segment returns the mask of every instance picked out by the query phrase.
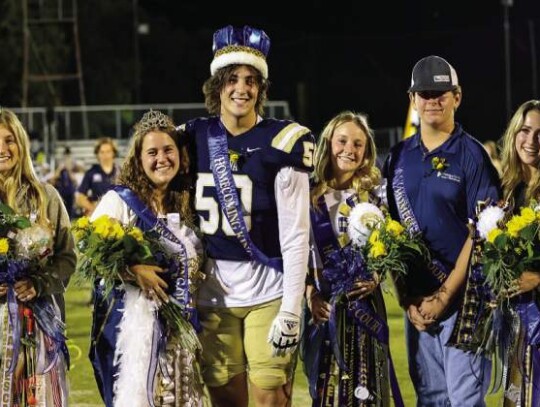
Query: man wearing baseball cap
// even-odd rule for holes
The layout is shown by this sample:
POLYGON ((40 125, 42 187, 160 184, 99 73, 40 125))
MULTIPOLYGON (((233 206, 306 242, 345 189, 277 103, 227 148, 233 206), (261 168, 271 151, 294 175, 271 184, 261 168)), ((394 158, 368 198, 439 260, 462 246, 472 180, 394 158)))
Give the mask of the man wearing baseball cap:
POLYGON ((385 163, 384 174, 388 182, 388 202, 392 216, 408 223, 410 232, 420 232, 429 246, 432 260, 429 264, 413 264, 405 278, 396 285, 401 306, 406 312, 406 336, 410 374, 417 396, 417 406, 483 406, 490 379, 490 365, 488 360, 464 349, 473 347, 463 326, 474 326, 474 321, 466 321, 467 316, 459 311, 463 305, 468 269, 468 261, 473 245, 467 229, 468 219, 475 219, 477 202, 489 199, 497 201, 500 197, 499 178, 484 148, 455 121, 454 116, 462 101, 462 92, 455 69, 443 58, 432 55, 418 60, 412 71, 409 97, 420 118, 420 127, 416 134, 393 147, 385 163))
POLYGON ((214 57, 210 66, 211 76, 203 86, 206 105, 211 117, 191 120, 181 127, 187 134, 192 145, 193 171, 196 176, 195 203, 208 256, 205 268, 207 277, 199 290, 197 301, 202 329, 200 337, 203 348, 202 373, 215 406, 248 406, 248 386, 256 406, 286 406, 291 404, 292 381, 300 332, 300 320, 309 250, 309 186, 308 175, 313 165, 314 138, 309 129, 291 121, 263 118, 268 84, 268 67, 266 59, 270 46, 270 39, 264 31, 249 26, 237 27, 227 26, 216 31, 213 40, 214 57))

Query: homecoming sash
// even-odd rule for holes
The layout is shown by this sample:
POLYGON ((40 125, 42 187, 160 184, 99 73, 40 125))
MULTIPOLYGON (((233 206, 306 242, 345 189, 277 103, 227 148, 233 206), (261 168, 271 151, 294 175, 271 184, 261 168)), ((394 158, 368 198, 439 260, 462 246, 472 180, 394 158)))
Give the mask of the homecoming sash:
MULTIPOLYGON (((364 260, 360 253, 353 251, 351 245, 341 248, 334 233, 324 195, 318 199, 318 210, 311 208, 310 213, 314 239, 323 263, 323 275, 332 284, 330 301, 332 309, 328 324, 328 331, 332 350, 338 364, 342 370, 348 371, 339 348, 337 328, 337 307, 338 297, 351 289, 355 279, 369 278, 364 260), (348 278, 357 275, 354 279, 348 278)), ((370 336, 385 345, 389 345, 389 330, 386 321, 375 312, 369 300, 365 299, 358 299, 349 303, 349 315, 353 317, 358 326, 370 336)), ((403 403, 390 351, 388 346, 388 358, 390 381, 395 406, 402 407, 403 403)), ((310 388, 315 388, 314 379, 318 380, 318 374, 309 374, 310 388)), ((317 353, 314 358, 313 369, 318 369, 321 355, 317 353)), ((350 206, 356 197, 353 195, 346 200, 350 206)), ((316 328, 312 334, 313 339, 318 333, 316 328)))
MULTIPOLYGON (((408 233, 411 235, 421 232, 418 222, 416 219, 406 192, 404 182, 403 159, 403 155, 400 150, 398 161, 395 166, 394 177, 392 180, 392 185, 394 193, 394 196, 401 221, 407 226, 408 233)), ((447 271, 443 264, 438 259, 432 259, 426 266, 434 278, 441 284, 447 279, 447 271)))
MULTIPOLYGON (((196 310, 190 306, 189 278, 188 259, 187 251, 185 246, 177 236, 168 228, 166 224, 155 215, 140 199, 132 190, 124 186, 116 185, 112 187, 134 212, 137 217, 137 226, 144 231, 154 230, 160 235, 164 244, 169 248, 173 244, 174 250, 178 250, 178 254, 173 258, 173 267, 170 267, 170 278, 174 283, 173 292, 168 298, 181 307, 184 311, 184 316, 194 327, 197 332, 199 325, 196 310)), ((165 334, 161 332, 157 318, 154 322, 152 345, 152 353, 148 370, 147 381, 147 396, 150 406, 153 406, 156 372, 159 361, 158 353, 165 348, 165 334)))
POLYGON ((175 249, 178 250, 178 263, 176 270, 172 270, 171 278, 175 283, 171 296, 173 301, 180 305, 183 310, 190 311, 189 306, 191 300, 189 290, 189 280, 188 257, 186 247, 176 235, 168 228, 166 224, 153 213, 139 198, 131 189, 120 185, 116 185, 111 188, 118 194, 134 212, 138 219, 137 222, 138 226, 144 231, 155 230, 163 239, 163 243, 171 242, 175 244, 175 249), (179 275, 182 269, 184 274, 179 275))
POLYGON ((283 264, 281 258, 270 258, 263 253, 254 243, 251 238, 245 221, 240 200, 237 191, 229 160, 227 138, 226 130, 218 117, 209 119, 209 125, 207 134, 210 165, 213 174, 218 200, 223 213, 228 221, 239 242, 252 260, 277 270, 283 271, 283 264))

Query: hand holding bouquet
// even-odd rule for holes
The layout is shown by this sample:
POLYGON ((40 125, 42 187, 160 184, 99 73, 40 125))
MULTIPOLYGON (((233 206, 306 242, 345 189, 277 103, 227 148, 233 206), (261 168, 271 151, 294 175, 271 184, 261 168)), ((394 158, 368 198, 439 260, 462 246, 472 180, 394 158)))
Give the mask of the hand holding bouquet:
MULTIPOLYGON (((79 254, 78 275, 80 279, 93 281, 97 279, 102 279, 104 286, 104 296, 108 294, 118 282, 125 282, 128 273, 127 268, 132 265, 156 265, 166 268, 173 264, 177 270, 169 270, 156 279, 166 282, 169 286, 166 295, 167 301, 155 296, 155 291, 151 288, 146 291, 154 294, 151 299, 158 302, 160 313, 168 323, 169 327, 183 333, 180 337, 180 341, 186 349, 195 349, 199 346, 198 341, 188 322, 193 312, 190 302, 189 288, 190 284, 190 273, 186 274, 187 278, 180 278, 179 273, 185 268, 180 264, 174 262, 174 256, 168 256, 159 241, 152 231, 145 233, 138 227, 129 225, 124 225, 118 220, 107 215, 103 215, 91 222, 88 217, 82 217, 75 221, 72 228, 79 254)), ((136 279, 139 281, 151 281, 146 277, 136 279)), ((156 278, 150 277, 155 283, 156 278)), ((149 288, 140 286, 141 289, 149 288)))
POLYGON ((534 201, 528 206, 520 208, 520 213, 509 217, 509 207, 489 206, 479 213, 477 228, 482 244, 480 258, 486 280, 496 297, 498 301, 506 298, 514 286, 515 282, 526 269, 536 270, 540 268, 540 209, 534 201))

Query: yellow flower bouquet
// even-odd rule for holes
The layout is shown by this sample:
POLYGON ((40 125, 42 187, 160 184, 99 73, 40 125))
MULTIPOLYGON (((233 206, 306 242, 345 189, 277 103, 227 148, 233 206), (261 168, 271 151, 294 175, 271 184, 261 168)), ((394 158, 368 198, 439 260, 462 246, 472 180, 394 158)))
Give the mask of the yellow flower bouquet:
POLYGON ((423 241, 420 234, 410 234, 404 225, 385 214, 374 205, 363 203, 354 207, 350 215, 348 233, 354 246, 361 251, 368 269, 372 273, 377 272, 382 281, 389 270, 393 272, 396 278, 407 274, 410 262, 420 257, 428 261, 430 257, 428 248, 423 241))
POLYGON ((394 272, 394 278, 407 275, 409 266, 414 259, 423 258, 426 262, 430 259, 429 251, 422 239, 420 234, 410 235, 401 223, 386 216, 384 220, 372 232, 363 250, 368 269, 378 273, 383 279, 388 271, 394 272))
MULTIPOLYGON (((91 222, 88 217, 81 217, 73 223, 72 228, 79 256, 77 275, 80 281, 93 281, 101 278, 105 296, 120 282, 126 283, 127 267, 136 264, 151 264, 166 268, 173 259, 166 254, 155 231, 143 232, 140 228, 130 225, 124 225, 116 219, 104 214, 91 222)), ((188 293, 191 282, 189 276, 187 280, 182 280, 186 289, 176 292, 173 286, 173 292, 169 294, 169 301, 159 304, 159 314, 163 316, 168 328, 179 333, 179 341, 182 347, 194 351, 200 347, 196 334, 190 326, 190 319, 196 314, 189 301, 190 295, 188 293)), ((167 281, 172 276, 168 272, 161 276, 167 281)), ((193 321, 195 327, 199 322, 193 321)))
POLYGON ((508 208, 501 208, 497 206, 489 206, 480 213, 477 226, 481 243, 481 249, 480 262, 483 266, 483 272, 489 285, 497 297, 503 298, 514 281, 527 269, 539 270, 540 266, 540 207, 533 201, 529 206, 520 208, 520 212, 510 217, 508 215, 508 208))
POLYGON ((128 266, 134 264, 157 264, 153 254, 155 244, 136 226, 121 224, 118 220, 107 215, 103 215, 92 221, 87 217, 78 218, 72 225, 72 231, 75 239, 79 257, 77 270, 79 279, 93 281, 99 278, 103 280, 106 294, 112 289, 116 282, 124 280, 128 266))

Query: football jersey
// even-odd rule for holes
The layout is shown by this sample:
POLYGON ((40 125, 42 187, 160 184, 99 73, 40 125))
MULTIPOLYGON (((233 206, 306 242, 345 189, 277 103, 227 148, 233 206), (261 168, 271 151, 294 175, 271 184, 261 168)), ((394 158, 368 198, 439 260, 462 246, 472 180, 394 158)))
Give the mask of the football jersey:
MULTIPOLYGON (((277 211, 274 189, 275 176, 282 167, 293 167, 309 171, 313 169, 314 138, 310 130, 294 122, 274 119, 263 119, 254 127, 241 135, 235 136, 228 134, 228 144, 232 173, 237 190, 247 228, 254 244, 268 257, 281 257, 280 250, 277 211)), ((210 123, 209 119, 199 118, 188 122, 183 126, 190 138, 193 161, 192 169, 196 174, 195 208, 199 217, 199 226, 204 235, 208 256, 215 259, 242 261, 250 260, 249 256, 241 245, 220 208, 210 163, 207 134, 210 123)))

